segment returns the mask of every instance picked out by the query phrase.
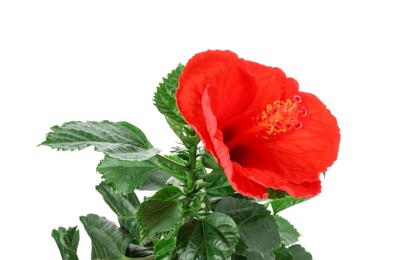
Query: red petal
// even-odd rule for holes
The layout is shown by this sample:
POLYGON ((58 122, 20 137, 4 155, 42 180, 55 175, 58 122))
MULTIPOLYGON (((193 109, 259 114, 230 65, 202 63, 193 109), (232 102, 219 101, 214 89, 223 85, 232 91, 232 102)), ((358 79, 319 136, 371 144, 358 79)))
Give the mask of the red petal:
POLYGON ((307 182, 303 182, 299 184, 288 182, 283 179, 279 178, 275 175, 264 170, 257 169, 251 168, 246 168, 237 163, 233 163, 233 171, 231 181, 233 187, 239 192, 244 195, 258 198, 263 199, 267 198, 266 188, 272 188, 277 190, 281 190, 286 192, 290 195, 294 197, 312 197, 320 193, 321 189, 321 181, 307 182), (253 176, 259 176, 263 176, 263 180, 256 180, 253 176))
POLYGON ((298 93, 298 85, 297 81, 292 78, 288 78, 282 70, 278 68, 274 67, 270 67, 260 64, 253 62, 247 61, 248 65, 249 73, 253 75, 256 79, 257 83, 257 93, 254 100, 253 104, 252 113, 260 113, 264 109, 267 104, 271 104, 277 100, 285 100, 288 98, 292 99, 295 94, 298 93))
MULTIPOLYGON (((278 177, 293 183, 301 183, 305 181, 313 182, 319 180, 320 173, 324 171, 336 160, 338 151, 340 136, 339 129, 335 118, 320 100, 313 95, 306 93, 300 93, 304 103, 307 107, 308 115, 308 119, 300 130, 293 130, 289 133, 285 134, 280 134, 263 142, 259 141, 236 147, 231 152, 231 159, 240 163, 246 167, 250 167, 264 169, 274 174, 278 177)), ((262 181, 264 177, 263 174, 258 173, 253 176, 257 181, 262 181)))
MULTIPOLYGON (((196 55, 188 62, 179 80, 179 86, 177 90, 177 103, 178 107, 185 119, 195 130, 206 144, 211 142, 205 123, 204 112, 201 103, 203 93, 207 87, 210 95, 212 95, 213 107, 213 113, 217 117, 219 127, 233 118, 241 115, 243 111, 252 101, 256 92, 254 80, 247 72, 245 61, 237 57, 237 55, 229 51, 208 51, 196 55)), ((205 145, 211 149, 210 145, 205 145)))
MULTIPOLYGON (((232 119, 224 125, 219 126, 223 130, 226 142, 230 141, 235 138, 241 138, 240 134, 245 132, 254 127, 254 117, 258 116, 265 108, 267 104, 273 104, 275 101, 280 100, 292 99, 298 92, 298 85, 297 81, 291 78, 287 78, 285 74, 281 69, 262 65, 254 62, 246 61, 248 71, 256 80, 256 93, 253 102, 245 109, 243 109, 241 116, 232 119)), ((242 141, 244 143, 249 142, 246 139, 242 141)), ((234 143, 240 143, 240 141, 235 140, 234 143)))
POLYGON ((230 153, 228 147, 225 145, 224 140, 222 133, 220 129, 218 129, 217 119, 214 114, 212 109, 211 100, 209 93, 209 88, 206 89, 202 98, 202 104, 205 120, 206 118, 207 129, 210 136, 211 144, 208 145, 212 147, 213 155, 218 159, 220 166, 224 169, 224 173, 234 189, 243 195, 263 199, 267 197, 266 187, 255 182, 254 182, 247 178, 244 178, 233 168, 240 169, 241 166, 237 164, 232 164, 230 157, 230 153))
MULTIPOLYGON (((245 196, 258 198, 259 199, 265 199, 268 197, 267 188, 265 185, 255 182, 247 177, 248 172, 249 174, 249 169, 243 169, 239 164, 235 163, 233 163, 233 170, 231 174, 230 175, 232 176, 229 180, 233 188, 238 192, 245 196)), ((225 172, 227 171, 224 168, 225 172)))

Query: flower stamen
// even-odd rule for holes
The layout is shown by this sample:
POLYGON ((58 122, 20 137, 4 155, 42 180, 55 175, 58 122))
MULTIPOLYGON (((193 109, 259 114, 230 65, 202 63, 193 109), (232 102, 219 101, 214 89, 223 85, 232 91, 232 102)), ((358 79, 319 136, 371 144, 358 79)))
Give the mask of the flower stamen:
POLYGON ((299 95, 295 95, 293 98, 294 101, 287 99, 286 101, 278 100, 271 104, 267 104, 265 108, 258 117, 254 117, 255 124, 263 129, 261 131, 257 136, 267 139, 272 136, 276 136, 277 134, 286 132, 291 129, 301 129, 303 125, 299 120, 299 115, 303 117, 307 116, 307 109, 303 106, 299 106, 302 100, 299 95))

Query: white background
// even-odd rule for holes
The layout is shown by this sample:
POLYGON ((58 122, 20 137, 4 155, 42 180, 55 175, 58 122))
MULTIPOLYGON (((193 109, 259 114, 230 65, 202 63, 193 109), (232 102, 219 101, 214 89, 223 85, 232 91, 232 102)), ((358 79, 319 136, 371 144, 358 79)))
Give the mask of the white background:
POLYGON ((167 153, 177 140, 151 102, 156 87, 163 77, 180 63, 185 63, 195 53, 209 49, 230 49, 243 58, 283 69, 287 75, 299 80, 301 91, 311 92, 319 96, 337 118, 341 129, 342 138, 338 161, 329 169, 323 184, 323 191, 318 197, 290 209, 283 213, 302 234, 300 242, 317 260, 358 259, 398 259, 399 232, 398 194, 399 176, 399 89, 400 52, 399 27, 400 23, 399 8, 394 1, 173 1, 34 1, 5 1, 0 2, 0 78, 1 184, 0 259, 60 259, 57 247, 50 235, 52 228, 78 225, 81 231, 81 241, 78 251, 80 259, 90 259, 90 242, 79 220, 79 216, 94 212, 115 221, 114 215, 94 188, 101 180, 95 169, 102 155, 89 148, 80 152, 58 152, 47 147, 37 147, 44 139, 51 126, 74 120, 96 120, 127 121, 142 129, 153 144, 167 153))

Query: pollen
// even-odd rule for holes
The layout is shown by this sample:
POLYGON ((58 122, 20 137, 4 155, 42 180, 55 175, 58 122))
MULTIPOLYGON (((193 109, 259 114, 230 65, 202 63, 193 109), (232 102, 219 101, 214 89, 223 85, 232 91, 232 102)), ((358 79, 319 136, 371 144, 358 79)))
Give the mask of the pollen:
POLYGON ((270 137, 278 135, 278 134, 287 132, 288 130, 295 129, 297 130, 302 128, 303 124, 299 119, 303 117, 307 116, 307 111, 305 107, 301 105, 302 100, 300 96, 296 95, 291 99, 287 99, 286 101, 280 100, 275 101, 273 104, 267 104, 265 108, 260 115, 254 118, 255 124, 262 129, 258 135, 259 136, 267 139, 270 137))

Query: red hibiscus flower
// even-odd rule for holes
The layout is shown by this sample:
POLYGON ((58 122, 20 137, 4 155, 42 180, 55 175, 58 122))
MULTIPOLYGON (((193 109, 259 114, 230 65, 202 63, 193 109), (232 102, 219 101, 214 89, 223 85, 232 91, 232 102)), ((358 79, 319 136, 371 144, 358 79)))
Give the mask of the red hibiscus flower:
POLYGON ((336 160, 339 148, 340 134, 336 119, 319 99, 314 95, 299 91, 297 81, 288 77, 278 68, 270 67, 241 59, 232 51, 207 51, 197 54, 189 60, 180 77, 177 92, 177 105, 184 118, 200 137, 206 149, 216 158, 234 189, 243 195, 263 199, 268 198, 267 188, 283 190, 294 197, 312 197, 321 192, 320 174, 336 160))

